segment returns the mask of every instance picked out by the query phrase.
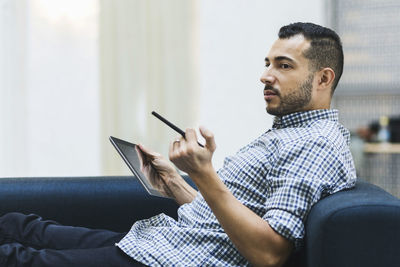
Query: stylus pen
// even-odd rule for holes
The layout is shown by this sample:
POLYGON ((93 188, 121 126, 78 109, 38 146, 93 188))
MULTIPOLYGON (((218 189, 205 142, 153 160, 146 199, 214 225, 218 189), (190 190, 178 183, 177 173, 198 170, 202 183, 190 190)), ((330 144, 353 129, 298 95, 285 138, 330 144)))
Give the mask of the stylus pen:
MULTIPOLYGON (((185 132, 176 126, 160 115, 156 112, 154 111, 153 110, 151 114, 153 115, 169 126, 174 130, 180 134, 186 139, 185 134, 185 132)), ((197 142, 199 146, 204 147, 201 143, 197 142)))

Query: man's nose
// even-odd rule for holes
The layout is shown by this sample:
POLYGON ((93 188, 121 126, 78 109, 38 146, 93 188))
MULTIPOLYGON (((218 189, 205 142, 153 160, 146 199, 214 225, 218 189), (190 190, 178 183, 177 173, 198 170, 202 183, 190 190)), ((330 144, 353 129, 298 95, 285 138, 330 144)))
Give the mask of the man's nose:
POLYGON ((265 70, 260 78, 260 81, 264 84, 272 84, 274 83, 276 78, 272 75, 270 70, 269 69, 265 69, 265 70))

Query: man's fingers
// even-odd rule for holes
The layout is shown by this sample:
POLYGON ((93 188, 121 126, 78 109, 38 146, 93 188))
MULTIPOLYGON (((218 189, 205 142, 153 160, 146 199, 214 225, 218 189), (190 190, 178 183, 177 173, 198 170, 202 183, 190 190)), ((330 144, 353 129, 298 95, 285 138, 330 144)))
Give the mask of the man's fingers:
POLYGON ((153 151, 149 149, 143 145, 141 144, 137 144, 137 146, 141 151, 142 152, 148 156, 151 156, 152 158, 157 156, 159 155, 158 153, 153 151))
POLYGON ((140 146, 135 146, 135 149, 139 159, 141 168, 141 171, 143 171, 144 166, 147 162, 145 154, 144 156, 143 153, 139 147, 140 146))
POLYGON ((172 143, 172 145, 174 149, 178 149, 181 145, 181 142, 185 141, 184 140, 181 136, 177 136, 172 143))
POLYGON ((200 126, 199 128, 201 135, 205 138, 206 142, 206 148, 213 152, 216 148, 216 144, 214 138, 214 134, 209 130, 203 126, 200 126))
POLYGON ((171 158, 173 158, 175 152, 179 149, 180 143, 182 140, 180 136, 178 136, 170 143, 169 152, 169 157, 171 161, 171 158))
POLYGON ((197 146, 197 135, 194 129, 190 128, 187 128, 185 132, 186 141, 191 144, 196 144, 197 146))

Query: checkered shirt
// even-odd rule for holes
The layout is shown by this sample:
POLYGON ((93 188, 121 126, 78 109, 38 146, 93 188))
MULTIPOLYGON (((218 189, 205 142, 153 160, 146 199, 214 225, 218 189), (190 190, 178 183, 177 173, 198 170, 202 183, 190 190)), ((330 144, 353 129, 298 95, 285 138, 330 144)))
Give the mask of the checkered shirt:
MULTIPOLYGON (((304 222, 313 204, 323 197, 346 188, 354 187, 356 179, 355 169, 349 147, 350 134, 339 122, 337 110, 316 110, 290 114, 279 118, 275 118, 273 127, 251 143, 239 150, 237 154, 226 158, 222 168, 217 171, 218 175, 238 200, 269 223, 276 232, 294 242, 296 248, 300 248, 304 234, 304 222)), ((116 245, 132 258, 149 266, 245 266, 250 265, 233 245, 199 191, 193 202, 181 206, 178 211, 178 220, 162 214, 135 223, 127 235, 116 245)))

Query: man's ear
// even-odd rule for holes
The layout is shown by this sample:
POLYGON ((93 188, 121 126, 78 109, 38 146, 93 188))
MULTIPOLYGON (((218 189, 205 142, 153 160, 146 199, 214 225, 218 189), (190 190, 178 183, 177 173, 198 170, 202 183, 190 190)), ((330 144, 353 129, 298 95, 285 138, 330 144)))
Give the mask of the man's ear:
POLYGON ((335 73, 332 68, 327 68, 324 68, 317 72, 318 73, 317 78, 318 76, 318 90, 321 90, 328 89, 332 88, 335 77, 335 73))

